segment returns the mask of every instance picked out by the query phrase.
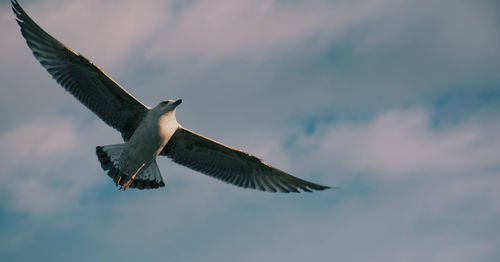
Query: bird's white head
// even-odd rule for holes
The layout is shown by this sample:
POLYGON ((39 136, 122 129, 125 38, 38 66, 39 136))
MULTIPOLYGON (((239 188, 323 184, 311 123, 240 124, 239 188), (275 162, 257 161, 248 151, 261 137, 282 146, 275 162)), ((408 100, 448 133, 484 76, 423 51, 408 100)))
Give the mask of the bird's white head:
POLYGON ((179 99, 175 101, 173 100, 168 100, 160 102, 154 109, 153 107, 153 111, 155 111, 162 115, 171 112, 175 112, 176 107, 180 104, 182 103, 182 99, 179 99))

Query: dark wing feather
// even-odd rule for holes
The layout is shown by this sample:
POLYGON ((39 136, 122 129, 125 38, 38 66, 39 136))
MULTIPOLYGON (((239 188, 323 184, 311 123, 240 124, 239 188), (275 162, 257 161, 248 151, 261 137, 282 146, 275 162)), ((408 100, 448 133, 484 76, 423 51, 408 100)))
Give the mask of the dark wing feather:
POLYGON ((276 192, 295 192, 328 189, 329 187, 316 184, 297 178, 288 174, 265 163, 258 158, 242 151, 232 148, 186 129, 179 127, 160 154, 170 158, 175 162, 205 174, 223 181, 240 187, 258 189, 263 191, 276 192))
POLYGON ((12 0, 12 8, 16 16, 16 20, 21 28, 21 32, 35 57, 60 85, 74 96, 82 103, 106 123, 121 132, 124 139, 128 140, 133 133, 145 114, 149 109, 116 83, 99 68, 83 56, 73 51, 51 36, 42 29, 30 18, 16 1, 12 0))

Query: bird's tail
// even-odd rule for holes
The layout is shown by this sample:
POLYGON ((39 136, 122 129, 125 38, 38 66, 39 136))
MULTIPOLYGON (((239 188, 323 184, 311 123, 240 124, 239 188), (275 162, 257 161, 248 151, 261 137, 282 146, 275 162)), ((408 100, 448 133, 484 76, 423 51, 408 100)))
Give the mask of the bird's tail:
POLYGON ((129 187, 131 188, 146 189, 154 189, 165 186, 159 170, 155 160, 146 166, 136 172, 133 177, 129 177, 120 171, 119 164, 121 154, 124 149, 126 144, 114 144, 112 145, 100 146, 96 147, 96 153, 103 169, 108 172, 108 176, 113 179, 116 184, 121 186, 121 188, 125 189, 129 187))

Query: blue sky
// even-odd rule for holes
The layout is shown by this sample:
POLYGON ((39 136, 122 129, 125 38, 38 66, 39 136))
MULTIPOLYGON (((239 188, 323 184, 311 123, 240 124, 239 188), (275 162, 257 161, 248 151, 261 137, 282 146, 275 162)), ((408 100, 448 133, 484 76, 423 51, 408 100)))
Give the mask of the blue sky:
POLYGON ((153 191, 118 191, 98 165, 94 146, 121 142, 121 137, 56 84, 34 58, 22 38, 7 0, 0 3, 0 76, 2 80, 0 102, 0 166, 0 261, 130 261, 160 259, 174 261, 305 261, 498 261, 500 257, 500 91, 500 6, 496 0, 444 0, 266 1, 260 0, 214 1, 123 1, 71 0, 21 1, 22 6, 39 25, 68 46, 86 56, 147 105, 154 106, 161 100, 182 98, 184 102, 177 110, 177 118, 183 126, 258 156, 298 177, 341 188, 309 194, 273 194, 236 188, 172 163, 169 159, 158 160, 167 187, 153 191))

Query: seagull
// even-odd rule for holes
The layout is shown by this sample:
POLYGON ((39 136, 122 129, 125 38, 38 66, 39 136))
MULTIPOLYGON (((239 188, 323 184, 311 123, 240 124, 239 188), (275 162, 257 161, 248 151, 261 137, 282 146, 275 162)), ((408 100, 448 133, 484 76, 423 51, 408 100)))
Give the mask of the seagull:
POLYGON ((166 186, 156 162, 157 155, 166 156, 174 162, 209 176, 239 187, 271 192, 312 192, 312 190, 324 190, 330 187, 309 182, 293 176, 270 165, 258 158, 243 151, 230 147, 182 127, 176 120, 176 109, 182 103, 182 99, 161 101, 155 108, 147 107, 119 85, 98 67, 82 55, 70 49, 47 33, 30 18, 16 0, 11 0, 12 8, 24 38, 35 57, 54 79, 66 90, 107 124, 121 133, 124 143, 96 147, 96 153, 103 169, 120 189, 134 188, 139 189, 154 189, 166 186))

